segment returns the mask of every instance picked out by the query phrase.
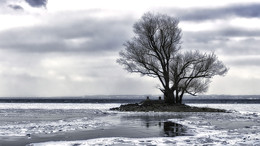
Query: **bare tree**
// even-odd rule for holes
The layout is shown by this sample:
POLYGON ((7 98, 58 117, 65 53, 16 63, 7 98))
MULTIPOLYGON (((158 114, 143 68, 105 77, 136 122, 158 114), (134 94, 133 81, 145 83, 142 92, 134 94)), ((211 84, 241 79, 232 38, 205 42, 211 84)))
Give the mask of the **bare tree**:
POLYGON ((184 93, 187 93, 194 96, 198 93, 202 93, 207 91, 210 81, 211 78, 217 75, 224 75, 226 74, 228 70, 226 66, 222 62, 218 60, 217 56, 213 53, 208 54, 206 53, 201 53, 198 51, 190 51, 185 53, 176 55, 175 61, 171 65, 171 70, 170 68, 171 75, 171 79, 173 83, 172 89, 174 93, 175 97, 175 103, 182 103, 182 100, 184 93))
POLYGON ((145 13, 141 19, 134 24, 134 30, 135 36, 129 41, 124 44, 125 48, 126 49, 120 52, 120 56, 121 58, 116 61, 126 67, 124 68, 130 72, 136 72, 145 75, 158 78, 162 84, 162 88, 161 90, 164 94, 164 99, 166 103, 172 103, 173 99, 173 92, 171 87, 170 74, 170 64, 172 64, 175 55, 179 48, 180 41, 181 37, 181 30, 178 26, 179 21, 172 17, 165 15, 159 14, 145 13))
POLYGON ((166 15, 158 14, 145 13, 141 19, 134 24, 134 30, 135 36, 124 44, 125 49, 119 53, 120 57, 117 62, 124 66, 127 71, 135 73, 138 73, 152 77, 158 78, 162 85, 161 90, 164 94, 164 99, 166 103, 182 103, 183 94, 187 93, 195 96, 198 93, 206 92, 211 78, 216 75, 224 75, 228 70, 222 62, 218 60, 214 53, 208 54, 203 54, 198 51, 193 51, 182 53, 180 51, 181 30, 178 26, 179 21, 172 17, 166 15))

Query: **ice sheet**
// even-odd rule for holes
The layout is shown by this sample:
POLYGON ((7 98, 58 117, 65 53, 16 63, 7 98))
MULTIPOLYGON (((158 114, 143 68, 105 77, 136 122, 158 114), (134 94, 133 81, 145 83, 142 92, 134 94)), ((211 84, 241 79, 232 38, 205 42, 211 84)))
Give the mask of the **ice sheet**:
MULTIPOLYGON (((45 145, 49 146, 58 145, 72 146, 73 145, 119 145, 260 145, 260 126, 259 105, 240 105, 239 107, 235 107, 239 105, 224 105, 205 105, 209 107, 215 107, 222 108, 233 111, 230 113, 166 113, 157 113, 153 112, 145 113, 134 113, 130 112, 120 113, 122 116, 133 117, 143 116, 156 117, 165 115, 166 116, 172 115, 174 118, 168 120, 179 124, 187 126, 194 135, 192 136, 165 137, 138 138, 117 137, 107 138, 102 138, 92 139, 81 141, 68 141, 52 142, 33 144, 36 146, 40 146, 45 145)), ((206 106, 204 105, 198 105, 201 106, 206 106)))
POLYGON ((205 106, 217 108, 222 108, 233 111, 230 113, 180 113, 158 112, 122 112, 108 111, 109 108, 119 106, 119 104, 48 104, 44 103, 40 104, 20 104, 0 104, 0 136, 24 136, 34 134, 47 134, 71 131, 108 128, 117 125, 121 125, 125 126, 138 124, 142 121, 150 120, 155 121, 158 119, 168 120, 188 127, 189 131, 194 136, 180 136, 172 138, 164 137, 137 138, 121 137, 114 137, 110 138, 106 137, 99 137, 95 139, 91 139, 82 141, 68 141, 52 142, 33 144, 34 145, 102 145, 187 145, 256 145, 260 145, 260 108, 259 104, 211 104, 205 105, 199 104, 195 106, 205 106))
POLYGON ((100 104, 98 103, 84 103, 80 104, 70 103, 0 103, 0 136, 24 136, 30 134, 47 133, 45 134, 51 133, 71 131, 76 130, 89 129, 97 127, 101 127, 107 124, 107 122, 95 120, 94 118, 106 115, 105 111, 110 108, 119 106, 121 104, 111 103, 100 104))
POLYGON ((102 110, 120 106, 120 104, 118 103, 101 103, 103 104, 97 103, 0 103, 0 109, 47 109, 51 110, 54 109, 97 109, 102 110))

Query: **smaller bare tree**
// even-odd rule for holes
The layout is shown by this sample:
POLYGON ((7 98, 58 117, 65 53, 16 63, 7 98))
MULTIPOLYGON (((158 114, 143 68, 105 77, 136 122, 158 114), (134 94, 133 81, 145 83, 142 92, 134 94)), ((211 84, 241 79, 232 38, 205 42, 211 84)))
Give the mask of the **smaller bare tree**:
POLYGON ((208 54, 206 53, 201 53, 198 51, 191 51, 183 53, 179 53, 176 57, 175 61, 171 65, 171 80, 173 83, 173 90, 175 98, 175 103, 182 103, 182 99, 184 94, 186 93, 194 96, 198 93, 201 93, 206 92, 209 86, 210 80, 213 77, 217 75, 224 75, 226 74, 228 70, 226 66, 220 61, 218 60, 217 56, 213 53, 208 54))

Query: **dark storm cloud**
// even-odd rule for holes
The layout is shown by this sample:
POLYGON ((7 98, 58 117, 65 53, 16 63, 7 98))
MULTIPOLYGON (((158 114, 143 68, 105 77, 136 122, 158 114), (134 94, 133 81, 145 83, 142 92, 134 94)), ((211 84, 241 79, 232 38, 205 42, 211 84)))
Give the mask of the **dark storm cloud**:
POLYGON ((24 8, 19 5, 14 4, 10 4, 7 6, 15 10, 24 10, 22 9, 24 8))
POLYGON ((232 5, 224 7, 214 8, 198 8, 192 9, 194 8, 188 9, 175 9, 169 10, 167 11, 172 13, 177 17, 181 19, 179 20, 190 21, 203 21, 207 20, 224 19, 231 17, 236 17, 255 18, 260 18, 260 5, 259 3, 256 3, 252 4, 242 4, 232 5))
POLYGON ((47 4, 47 0, 24 0, 32 7, 46 7, 47 4))
POLYGON ((131 21, 125 18, 119 19, 97 19, 88 17, 82 18, 71 18, 67 17, 62 20, 55 22, 55 20, 51 20, 47 25, 33 26, 35 27, 19 28, 13 29, 0 32, 0 49, 10 49, 19 51, 30 52, 87 52, 92 53, 104 51, 110 51, 115 50, 120 48, 124 42, 129 36, 129 31, 131 31, 132 25, 131 21))

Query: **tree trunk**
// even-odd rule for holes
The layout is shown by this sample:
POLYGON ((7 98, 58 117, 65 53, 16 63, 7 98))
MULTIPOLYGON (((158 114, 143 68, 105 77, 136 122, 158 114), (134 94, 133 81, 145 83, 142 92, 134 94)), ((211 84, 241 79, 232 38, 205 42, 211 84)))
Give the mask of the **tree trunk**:
POLYGON ((171 104, 175 103, 174 100, 174 95, 172 90, 168 89, 167 88, 164 92, 164 99, 165 103, 171 104))
POLYGON ((184 91, 182 91, 182 92, 179 99, 179 103, 182 104, 183 94, 184 96, 184 91))
POLYGON ((179 92, 177 88, 176 90, 176 99, 175 103, 177 103, 178 105, 179 101, 179 92))
POLYGON ((175 103, 176 97, 173 89, 172 92, 173 96, 172 94, 173 98, 172 100, 175 105, 176 101, 175 103))

